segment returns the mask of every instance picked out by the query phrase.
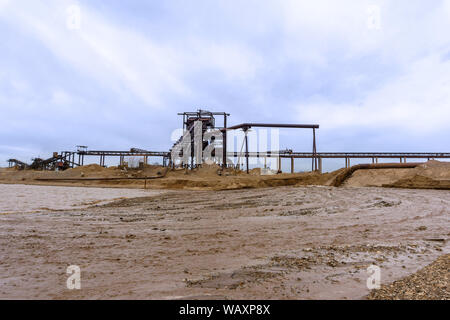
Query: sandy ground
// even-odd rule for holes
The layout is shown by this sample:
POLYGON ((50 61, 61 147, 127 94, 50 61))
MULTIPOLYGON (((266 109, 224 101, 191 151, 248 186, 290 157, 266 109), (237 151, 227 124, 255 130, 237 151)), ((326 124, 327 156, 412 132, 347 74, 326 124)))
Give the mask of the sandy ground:
POLYGON ((370 293, 366 286, 368 265, 375 264, 381 268, 381 282, 385 285, 414 273, 449 251, 450 190, 419 190, 380 188, 364 188, 316 186, 312 187, 286 186, 287 187, 215 191, 162 191, 157 195, 121 200, 109 204, 64 210, 48 210, 32 213, 18 212, 0 215, 0 298, 51 299, 175 299, 179 298, 274 299, 361 299, 370 293), (81 269, 81 290, 68 290, 66 286, 68 265, 78 265, 81 269))
POLYGON ((40 186, 8 185, 0 184, 0 192, 1 196, 0 205, 0 215, 12 213, 31 213, 42 212, 50 210, 58 210, 87 208, 95 204, 105 204, 112 201, 142 196, 146 196, 160 194, 157 190, 114 188, 106 190, 102 188, 68 187, 60 186, 40 186))

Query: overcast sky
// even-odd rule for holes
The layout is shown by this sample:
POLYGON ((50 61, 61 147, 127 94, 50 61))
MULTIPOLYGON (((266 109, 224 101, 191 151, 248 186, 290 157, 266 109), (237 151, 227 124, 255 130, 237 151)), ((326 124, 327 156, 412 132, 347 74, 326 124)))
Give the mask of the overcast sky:
MULTIPOLYGON (((27 161, 34 156, 49 157, 52 151, 71 150, 81 143, 95 149, 127 149, 137 147, 152 150, 168 150, 172 144, 170 134, 182 124, 176 113, 200 108, 231 113, 230 124, 252 122, 319 123, 318 151, 450 151, 450 1, 373 0, 369 1, 232 0, 216 1, 136 1, 0 0, 0 166, 6 166, 5 160, 12 157, 27 161)), ((301 139, 310 132, 290 131, 281 136, 281 146, 300 151, 310 151, 310 147, 301 139)))

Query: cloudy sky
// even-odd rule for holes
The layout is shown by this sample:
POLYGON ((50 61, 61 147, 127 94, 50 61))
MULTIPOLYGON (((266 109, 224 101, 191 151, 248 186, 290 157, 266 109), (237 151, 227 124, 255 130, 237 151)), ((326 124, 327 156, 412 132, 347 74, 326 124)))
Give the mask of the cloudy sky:
MULTIPOLYGON (((253 122, 318 123, 321 127, 318 133, 318 151, 450 151, 450 1, 374 0, 370 1, 232 0, 216 1, 210 0, 136 1, 0 0, 0 166, 6 165, 5 159, 13 157, 27 161, 34 156, 48 157, 52 151, 71 150, 81 143, 93 149, 127 149, 134 147, 156 150, 169 150, 171 132, 180 126, 180 119, 175 113, 203 108, 231 113, 230 123, 253 122)), ((310 133, 290 131, 281 135, 281 146, 300 151, 310 151, 310 133)))

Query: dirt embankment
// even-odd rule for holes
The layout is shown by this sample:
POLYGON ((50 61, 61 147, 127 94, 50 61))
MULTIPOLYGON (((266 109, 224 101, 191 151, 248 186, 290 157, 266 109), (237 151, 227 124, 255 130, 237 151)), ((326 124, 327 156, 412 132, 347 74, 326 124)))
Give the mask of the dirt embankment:
POLYGON ((0 183, 13 183, 49 185, 96 186, 113 187, 150 188, 204 190, 227 190, 247 188, 273 187, 277 186, 328 185, 339 171, 322 174, 315 172, 289 174, 261 175, 261 169, 252 169, 249 174, 239 170, 231 169, 222 170, 219 166, 206 166, 191 171, 182 169, 169 170, 159 166, 148 166, 143 169, 123 169, 116 167, 104 168, 95 164, 66 170, 62 172, 38 171, 27 170, 19 171, 12 169, 3 170, 0 174, 0 183), (147 176, 150 179, 144 180, 147 176))
POLYGON ((63 172, 5 169, 0 170, 0 183, 85 186, 167 189, 214 190, 224 190, 284 186, 320 185, 329 186, 335 185, 336 181, 345 176, 340 185, 350 187, 387 187, 410 188, 439 189, 450 189, 450 162, 429 161, 414 168, 361 169, 354 171, 355 167, 337 170, 333 172, 321 174, 317 172, 309 172, 289 174, 261 175, 261 169, 252 169, 249 174, 239 170, 231 169, 223 170, 219 167, 214 165, 191 170, 178 169, 174 170, 169 170, 160 166, 147 166, 142 169, 124 169, 116 167, 104 168, 95 164, 69 169, 63 172))

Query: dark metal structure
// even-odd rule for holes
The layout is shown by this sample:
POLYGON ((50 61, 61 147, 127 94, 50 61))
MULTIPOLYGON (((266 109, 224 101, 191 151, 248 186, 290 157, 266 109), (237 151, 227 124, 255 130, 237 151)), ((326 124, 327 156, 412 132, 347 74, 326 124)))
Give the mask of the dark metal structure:
POLYGON ((11 168, 15 167, 20 170, 22 170, 28 168, 29 166, 28 164, 19 160, 15 159, 9 159, 7 160, 8 164, 8 167, 11 168))
POLYGON ((28 169, 41 170, 54 170, 58 169, 60 170, 64 170, 70 167, 69 162, 65 159, 63 155, 61 155, 56 152, 54 152, 52 157, 47 159, 37 158, 33 158, 31 165, 24 162, 20 161, 16 159, 9 159, 8 162, 10 168, 15 167, 20 170, 28 169))
POLYGON ((97 156, 101 158, 99 162, 100 166, 105 166, 105 158, 108 156, 119 157, 119 161, 120 165, 124 165, 124 157, 144 157, 144 163, 148 165, 148 157, 163 157, 163 166, 166 166, 168 161, 170 158, 170 152, 151 151, 135 148, 131 148, 130 151, 94 150, 87 150, 86 146, 85 149, 81 150, 80 149, 76 152, 80 158, 79 163, 84 164, 84 156, 97 156))

